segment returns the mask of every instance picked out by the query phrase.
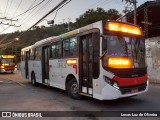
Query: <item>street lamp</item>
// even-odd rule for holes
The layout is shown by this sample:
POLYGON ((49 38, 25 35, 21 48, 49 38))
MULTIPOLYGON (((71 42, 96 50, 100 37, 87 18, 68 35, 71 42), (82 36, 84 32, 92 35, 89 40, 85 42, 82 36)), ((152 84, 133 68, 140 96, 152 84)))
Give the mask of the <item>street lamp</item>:
POLYGON ((20 39, 21 38, 17 37, 16 36, 15 41, 19 41, 20 39))

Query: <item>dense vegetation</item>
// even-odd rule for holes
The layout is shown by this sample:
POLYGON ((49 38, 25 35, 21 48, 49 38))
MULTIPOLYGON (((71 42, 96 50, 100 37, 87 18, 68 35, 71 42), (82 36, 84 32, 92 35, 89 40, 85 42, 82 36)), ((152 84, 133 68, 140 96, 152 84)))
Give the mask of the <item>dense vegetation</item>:
MULTIPOLYGON (((56 24, 49 27, 41 26, 42 27, 37 26, 31 30, 29 31, 21 31, 23 32, 17 31, 13 33, 6 34, 0 35, 0 41, 3 40, 0 44, 7 43, 14 40, 15 38, 16 37, 23 33, 24 33, 20 38, 20 40, 19 41, 14 43, 14 45, 9 45, 6 47, 0 50, 0 54, 15 54, 18 56, 20 56, 20 52, 21 48, 28 46, 35 43, 36 42, 45 38, 52 36, 56 36, 67 32, 68 31, 67 26, 68 28, 68 24, 66 23, 62 23, 64 24, 56 24), (8 36, 4 41, 3 39, 7 36, 8 36)), ((118 11, 114 9, 110 9, 107 11, 101 8, 97 8, 96 10, 92 9, 90 9, 83 14, 78 18, 77 18, 75 23, 70 23, 71 30, 73 30, 95 22, 101 20, 115 20, 121 16, 119 12, 118 11)))

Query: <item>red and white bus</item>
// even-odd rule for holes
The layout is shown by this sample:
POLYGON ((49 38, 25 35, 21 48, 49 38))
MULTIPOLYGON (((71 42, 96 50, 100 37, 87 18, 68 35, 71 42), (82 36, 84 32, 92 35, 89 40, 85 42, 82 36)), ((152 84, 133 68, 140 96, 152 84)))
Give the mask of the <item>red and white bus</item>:
POLYGON ((15 58, 16 60, 15 55, 0 55, 0 73, 12 73, 17 70, 17 66, 15 62, 15 58))
POLYGON ((21 71, 23 76, 28 79, 31 79, 33 85, 40 83, 62 89, 67 91, 68 95, 75 99, 80 99, 82 95, 92 97, 101 100, 110 100, 119 98, 132 96, 144 93, 148 90, 147 68, 145 61, 145 41, 143 37, 141 28, 132 24, 116 21, 100 21, 86 26, 67 33, 57 36, 50 37, 35 43, 34 45, 24 48, 21 51, 22 58, 21 65, 21 71))

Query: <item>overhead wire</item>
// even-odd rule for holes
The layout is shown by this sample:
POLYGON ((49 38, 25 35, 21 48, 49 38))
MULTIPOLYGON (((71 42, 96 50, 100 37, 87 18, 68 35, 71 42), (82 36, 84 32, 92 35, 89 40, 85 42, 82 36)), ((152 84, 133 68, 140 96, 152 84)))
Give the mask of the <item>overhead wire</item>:
POLYGON ((21 0, 18 5, 18 6, 13 15, 12 18, 14 17, 14 14, 15 16, 23 0, 21 0))
POLYGON ((4 16, 5 18, 6 11, 8 7, 9 0, 7 0, 7 4, 5 9, 4 16))
MULTIPOLYGON (((34 0, 30 5, 27 10, 31 8, 35 3, 37 0, 34 0)), ((35 8, 31 11, 32 14, 32 11, 33 11, 37 8, 35 8)), ((25 15, 24 16, 20 19, 24 19, 25 15)), ((37 5, 37 7, 38 7, 38 6, 37 5)))
POLYGON ((25 24, 25 21, 26 23, 29 22, 29 20, 31 20, 31 18, 34 16, 35 17, 37 15, 38 12, 45 8, 52 0, 48 0, 49 1, 39 8, 33 15, 32 13, 34 12, 35 9, 21 22, 21 25, 24 25, 25 24), (29 18, 28 16, 30 16, 29 18), (26 22, 26 21, 28 21, 26 22), (31 14, 32 14, 32 15, 31 14), (31 16, 30 15, 31 15, 31 16))
MULTIPOLYGON (((39 23, 46 17, 54 11, 54 10, 59 9, 59 6, 61 10, 62 6, 64 7, 63 3, 67 1, 67 0, 66 1, 64 0, 62 1, 56 6, 46 14, 33 25, 28 29, 25 31, 28 31, 32 28, 39 23)), ((22 33, 18 36, 16 37, 20 37, 24 35, 26 33, 24 32, 22 33)), ((71 0, 68 2, 66 3, 68 4, 71 0)), ((43 1, 44 1, 45 0, 43 0, 43 1)), ((66 4, 65 3, 65 5, 66 5, 66 4)))
POLYGON ((7 15, 8 14, 12 4, 13 0, 11 0, 9 7, 6 13, 6 17, 7 15))
MULTIPOLYGON (((18 6, 13 15, 11 18, 13 19, 13 16, 17 14, 16 13, 18 10, 23 0, 21 0, 18 5, 18 6)), ((11 34, 7 34, 0 42, 1 43, 11 34)), ((0 33, 2 33, 6 30, 12 26, 8 26, 8 27, 3 29, 0 33)))
POLYGON ((45 0, 43 0, 37 4, 24 12, 14 17, 15 18, 16 18, 26 13, 36 7, 43 3, 45 0))
POLYGON ((68 2, 63 5, 59 8, 58 8, 56 12, 53 20, 55 20, 56 17, 59 10, 70 2, 72 1, 70 0, 68 2))
MULTIPOLYGON (((13 19, 25 14, 26 13, 36 7, 43 3, 45 0, 43 0, 37 4, 24 12, 12 18, 13 19)), ((1 33, 8 29, 10 27, 9 25, 6 29, 0 32, 1 33)), ((8 7, 8 2, 9 0, 7 1, 7 5, 8 7)), ((19 6, 20 6, 20 5, 19 4, 19 6)), ((5 9, 5 11, 6 11, 6 10, 5 9)))
POLYGON ((78 13, 79 13, 88 9, 93 6, 95 6, 95 5, 100 3, 100 2, 104 0, 98 0, 98 1, 92 4, 85 8, 81 10, 76 12, 69 17, 71 18, 78 13))
POLYGON ((107 0, 105 1, 99 5, 95 7, 102 7, 111 2, 113 1, 111 0, 107 0))

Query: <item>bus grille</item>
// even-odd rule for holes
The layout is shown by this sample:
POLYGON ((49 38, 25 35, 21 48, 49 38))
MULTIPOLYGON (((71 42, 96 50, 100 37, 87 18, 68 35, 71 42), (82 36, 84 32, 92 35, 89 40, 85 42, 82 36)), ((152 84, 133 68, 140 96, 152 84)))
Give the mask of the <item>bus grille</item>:
POLYGON ((136 85, 138 86, 125 87, 120 87, 120 90, 122 94, 127 94, 136 92, 133 90, 137 90, 137 92, 138 92, 142 91, 146 89, 147 84, 145 83, 146 84, 136 85))

